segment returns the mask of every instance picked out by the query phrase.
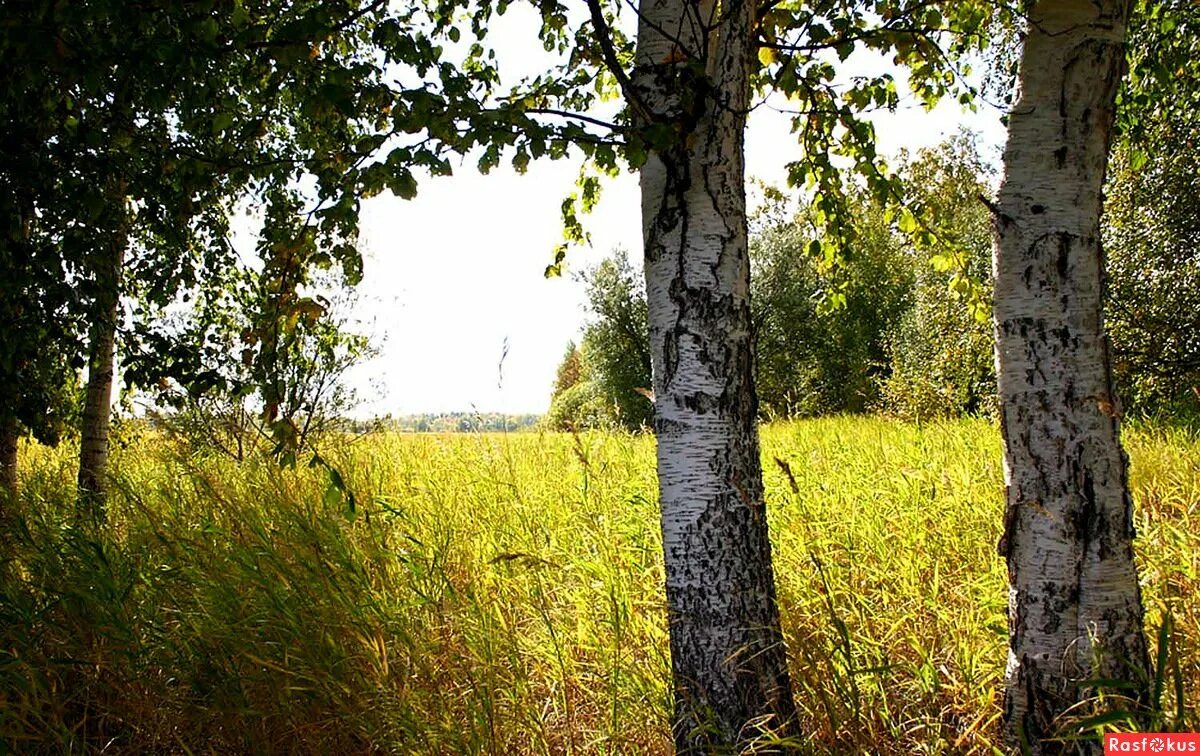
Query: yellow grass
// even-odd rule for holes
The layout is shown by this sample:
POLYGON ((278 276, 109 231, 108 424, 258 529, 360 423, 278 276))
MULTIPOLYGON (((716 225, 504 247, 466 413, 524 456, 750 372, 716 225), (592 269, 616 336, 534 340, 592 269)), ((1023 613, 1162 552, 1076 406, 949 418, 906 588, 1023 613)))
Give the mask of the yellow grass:
MULTIPOLYGON (((599 433, 572 435, 387 435, 325 450, 357 498, 352 512, 318 467, 283 471, 269 464, 189 457, 161 439, 145 436, 116 453, 110 528, 90 535, 71 524, 71 450, 26 449, 17 524, 9 528, 0 597, 0 741, 16 752, 197 753, 666 753, 669 749, 668 654, 651 438, 599 433)), ((996 741, 1005 631, 1004 567, 996 554, 1003 491, 997 430, 982 420, 915 426, 869 417, 774 424, 763 431, 764 463, 781 607, 808 750, 815 753, 991 753, 996 741)), ((1143 579, 1152 639, 1168 607, 1175 620, 1172 655, 1190 708, 1178 720, 1173 677, 1166 675, 1163 726, 1193 727, 1200 672, 1200 448, 1186 435, 1149 430, 1129 434, 1143 579)))

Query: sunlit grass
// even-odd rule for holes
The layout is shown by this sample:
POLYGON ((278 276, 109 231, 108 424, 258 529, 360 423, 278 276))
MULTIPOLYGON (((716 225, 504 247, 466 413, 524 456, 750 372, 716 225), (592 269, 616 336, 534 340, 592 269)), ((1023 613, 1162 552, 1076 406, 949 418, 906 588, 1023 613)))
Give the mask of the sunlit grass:
MULTIPOLYGON (((150 436, 117 453, 110 532, 100 538, 73 526, 69 450, 26 450, 19 524, 9 528, 0 607, 0 740, 16 752, 575 753, 661 753, 669 751, 668 654, 651 438, 620 435, 382 435, 326 451, 356 494, 356 508, 330 494, 321 469, 280 470, 273 465, 188 457, 150 436)), ((764 458, 781 605, 808 750, 818 753, 990 752, 996 740, 1005 628, 1004 567, 997 554, 1002 488, 997 430, 978 420, 913 427, 880 419, 834 419, 773 425, 763 431, 764 458)), ((1170 607, 1186 700, 1195 701, 1200 673, 1200 631, 1195 596, 1200 570, 1200 450, 1187 436, 1147 430, 1130 435, 1141 557, 1152 631, 1170 607)), ((1175 711, 1170 684, 1163 707, 1175 711)))

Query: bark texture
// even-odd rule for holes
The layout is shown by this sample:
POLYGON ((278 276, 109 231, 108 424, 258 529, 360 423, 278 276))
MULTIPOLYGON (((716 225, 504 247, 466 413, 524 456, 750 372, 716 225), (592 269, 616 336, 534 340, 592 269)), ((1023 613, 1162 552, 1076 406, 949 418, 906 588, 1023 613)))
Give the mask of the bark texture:
MULTIPOLYGON (((80 493, 80 514, 99 520, 103 518, 103 507, 108 459, 108 450, 121 273, 127 239, 127 232, 123 219, 106 244, 96 248, 92 262, 95 290, 89 339, 88 377, 82 414, 78 485, 80 493)), ((113 193, 114 211, 124 214, 124 193, 123 189, 113 193)))
POLYGON ((1010 637, 1004 716, 1007 737, 1013 746, 1025 744, 1035 753, 1098 752, 1099 743, 1051 742, 1071 706, 1095 694, 1084 681, 1108 677, 1143 684, 1148 666, 1141 600, 1132 546, 1133 526, 1125 455, 1119 442, 1119 419, 1101 307, 1104 269, 1100 232, 1102 193, 1118 84, 1123 71, 1123 44, 1130 3, 1126 0, 1044 0, 1033 5, 1021 66, 1019 98, 1010 116, 1004 179, 995 209, 995 308, 996 354, 1005 458, 1006 514, 1000 550, 1008 564, 1010 637))
POLYGON ((675 704, 674 737, 679 753, 722 752, 742 748, 765 731, 784 736, 794 733, 795 715, 776 600, 764 504, 754 384, 743 151, 752 54, 753 5, 675 0, 642 0, 632 103, 646 132, 660 139, 641 172, 645 264, 656 409, 655 423, 675 704))

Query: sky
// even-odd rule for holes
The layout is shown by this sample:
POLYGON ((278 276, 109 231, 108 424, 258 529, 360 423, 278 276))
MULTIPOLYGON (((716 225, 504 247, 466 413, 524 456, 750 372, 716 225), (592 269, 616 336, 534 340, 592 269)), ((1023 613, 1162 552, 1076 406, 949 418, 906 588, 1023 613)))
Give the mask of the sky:
MULTIPOLYGON (((559 206, 572 190, 579 166, 575 161, 534 162, 523 176, 504 165, 485 177, 476 172, 470 155, 454 166, 454 176, 425 180, 413 201, 382 194, 364 202, 360 238, 366 269, 351 316, 379 349, 377 356, 352 371, 348 379, 363 401, 356 414, 364 417, 460 411, 538 413, 546 411, 556 368, 569 342, 578 339, 587 317, 583 284, 572 274, 596 264, 617 247, 625 247, 636 266, 641 260, 640 213, 637 177, 628 173, 606 183, 602 200, 585 222, 592 246, 569 251, 565 276, 547 280, 542 274, 561 238, 559 206)), ((974 114, 947 100, 930 113, 908 100, 895 112, 873 116, 883 155, 935 145, 965 125, 980 134, 985 150, 998 151, 1004 137, 997 109, 982 103, 974 114)), ((787 116, 762 107, 752 113, 746 139, 747 176, 785 187, 785 164, 799 156, 787 116)), ((530 46, 513 44, 500 60, 524 71, 537 70, 537 52, 522 54, 530 46)), ((505 30, 516 40, 520 29, 505 30)))

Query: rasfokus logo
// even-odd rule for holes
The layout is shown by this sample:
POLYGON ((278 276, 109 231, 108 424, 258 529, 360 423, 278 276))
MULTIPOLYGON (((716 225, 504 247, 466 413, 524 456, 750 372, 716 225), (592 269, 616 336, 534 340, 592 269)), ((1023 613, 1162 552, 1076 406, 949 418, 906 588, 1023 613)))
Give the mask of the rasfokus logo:
POLYGON ((1106 756, 1117 754, 1196 754, 1200 756, 1200 733, 1122 733, 1103 735, 1104 747, 1106 756))

